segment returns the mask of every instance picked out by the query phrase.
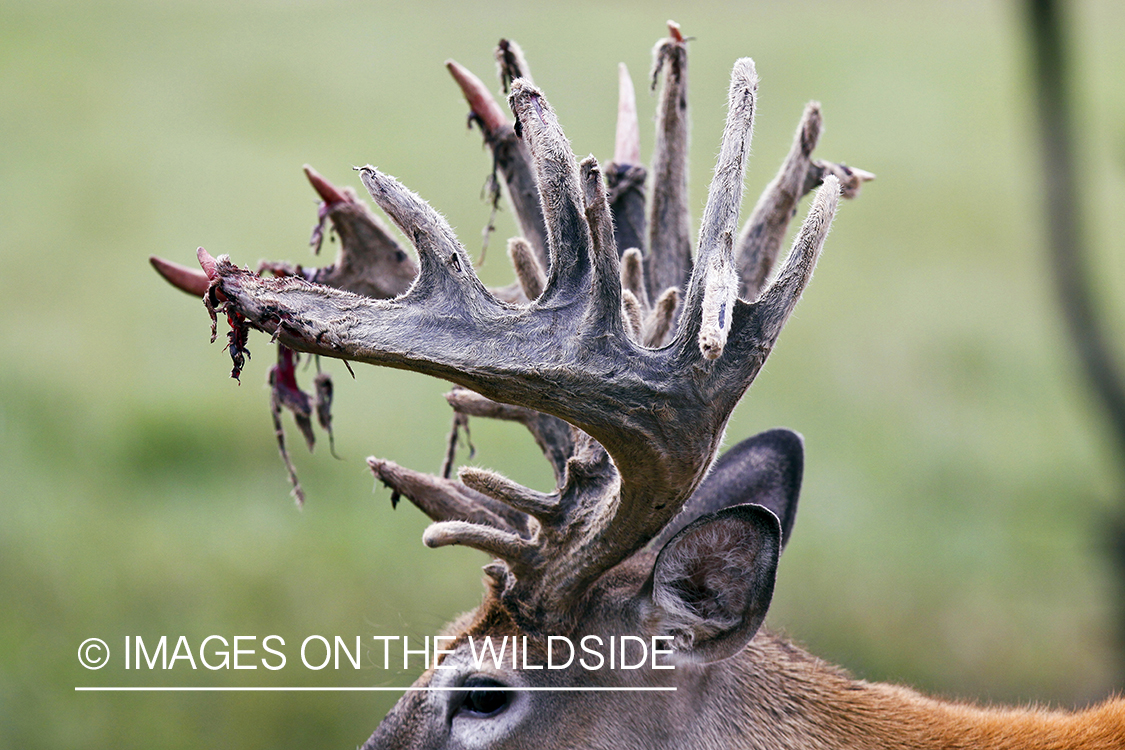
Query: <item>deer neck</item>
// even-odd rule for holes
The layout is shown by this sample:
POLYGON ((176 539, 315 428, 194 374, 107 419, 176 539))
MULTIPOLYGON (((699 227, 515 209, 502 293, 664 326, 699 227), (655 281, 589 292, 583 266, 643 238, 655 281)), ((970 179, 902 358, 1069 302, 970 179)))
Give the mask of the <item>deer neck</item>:
POLYGON ((717 728, 714 746, 806 750, 918 748, 989 748, 995 750, 1078 748, 1084 750, 1120 750, 1125 747, 1125 700, 1114 700, 1079 713, 1031 709, 983 709, 972 705, 934 700, 904 687, 855 680, 841 670, 768 633, 760 632, 742 655, 698 672, 696 688, 710 697, 695 704, 702 707, 702 724, 717 728), (724 744, 717 737, 730 733, 733 722, 726 712, 732 704, 740 707, 736 742, 724 744))

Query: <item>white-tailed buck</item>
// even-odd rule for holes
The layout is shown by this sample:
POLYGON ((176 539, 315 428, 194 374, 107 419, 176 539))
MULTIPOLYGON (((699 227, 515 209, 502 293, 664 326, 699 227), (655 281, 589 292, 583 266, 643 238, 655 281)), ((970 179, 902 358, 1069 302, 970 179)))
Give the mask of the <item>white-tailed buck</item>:
POLYGON ((463 467, 457 479, 416 473, 385 460, 368 460, 377 477, 434 519, 423 538, 427 546, 467 545, 491 555, 484 603, 449 626, 448 654, 397 703, 363 748, 1125 748, 1125 701, 1115 700, 1081 713, 980 708, 929 699, 902 687, 859 681, 761 629, 772 595, 779 556, 793 526, 803 465, 802 438, 782 429, 749 438, 715 460, 729 415, 760 369, 807 283, 842 195, 850 198, 872 174, 811 158, 822 125, 818 104, 807 106, 786 161, 740 232, 738 215, 756 100, 757 76, 749 58, 734 63, 725 129, 694 255, 688 233, 686 180, 687 48, 676 26, 656 46, 652 81, 663 78, 649 188, 640 162, 632 85, 622 69, 617 149, 610 165, 575 158, 551 106, 532 82, 518 46, 503 41, 497 54, 514 121, 510 121, 477 78, 448 62, 494 155, 523 234, 509 244, 518 284, 487 290, 446 221, 421 198, 372 166, 358 170, 364 186, 417 251, 417 266, 355 195, 307 171, 342 242, 337 263, 319 270, 270 264, 270 279, 199 251, 204 275, 154 259, 162 273, 226 313, 237 374, 250 327, 265 331, 280 344, 279 364, 271 371, 274 412, 290 408, 310 440, 312 412, 327 427, 331 384, 319 378, 315 399, 299 389, 294 374, 295 351, 412 370, 455 382, 449 401, 457 414, 515 420, 527 426, 553 468, 558 488, 549 493, 528 489, 490 471, 463 467), (815 188, 813 203, 783 266, 770 278, 785 230, 801 197, 815 188), (520 643, 520 660, 482 658, 486 636, 495 647, 520 643), (558 655, 564 641, 580 650, 562 669, 539 668, 558 655))

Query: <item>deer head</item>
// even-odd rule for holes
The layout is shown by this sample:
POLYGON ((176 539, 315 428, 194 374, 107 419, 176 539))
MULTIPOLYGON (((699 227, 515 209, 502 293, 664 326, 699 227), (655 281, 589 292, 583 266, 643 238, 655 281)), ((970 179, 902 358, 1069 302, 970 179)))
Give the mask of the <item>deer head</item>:
POLYGON ((514 119, 510 120, 471 72, 449 62, 501 171, 524 236, 509 243, 519 284, 505 290, 487 290, 447 222, 421 198, 373 166, 358 171, 372 198, 417 250, 417 277, 412 263, 356 198, 308 172, 343 240, 342 258, 326 270, 271 266, 281 277, 267 279, 199 250, 204 273, 185 283, 227 314, 237 371, 248 327, 266 331, 285 349, 422 372, 456 383, 450 402, 458 414, 520 421, 528 427, 554 469, 558 487, 549 493, 523 487, 491 471, 462 467, 457 479, 421 474, 384 460, 368 459, 375 475, 434 519, 422 538, 427 546, 468 545, 491 555, 483 604, 451 625, 449 651, 397 705, 364 747, 521 747, 534 745, 639 747, 714 744, 724 721, 710 702, 749 684, 752 663, 772 642, 751 646, 770 604, 779 554, 793 525, 803 459, 800 437, 779 429, 746 440, 715 461, 730 414, 761 368, 811 275, 841 196, 852 197, 871 174, 811 158, 822 125, 818 104, 807 106, 788 157, 740 232, 738 215, 759 83, 751 59, 734 63, 722 142, 693 255, 686 202, 687 46, 676 25, 655 47, 653 83, 663 76, 648 210, 631 82, 623 69, 615 159, 604 170, 592 156, 577 161, 550 104, 531 80, 519 47, 503 41, 497 55, 514 119), (563 669, 537 669, 476 657, 483 637, 525 646, 522 658, 541 665, 554 636, 599 645, 603 658, 633 662, 645 642, 644 668, 590 670, 577 656, 563 669), (799 198, 820 186, 784 265, 767 284, 799 198), (625 650, 607 656, 610 642, 625 650))

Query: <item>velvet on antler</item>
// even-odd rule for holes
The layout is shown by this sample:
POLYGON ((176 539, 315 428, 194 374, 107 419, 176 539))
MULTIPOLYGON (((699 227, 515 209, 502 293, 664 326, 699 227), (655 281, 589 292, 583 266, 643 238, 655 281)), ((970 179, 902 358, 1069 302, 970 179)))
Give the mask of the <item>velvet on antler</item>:
MULTIPOLYGON (((673 24, 672 35, 657 44, 655 70, 663 74, 650 215, 660 220, 647 222, 636 206, 645 199, 645 169, 639 162, 635 101, 626 70, 619 71, 621 101, 615 157, 606 176, 593 156, 577 161, 549 103, 526 75, 527 65, 517 45, 503 41, 496 55, 514 119, 510 121, 477 78, 451 60, 446 65, 462 89, 503 177, 523 235, 508 244, 518 277, 518 295, 486 289, 446 220, 416 194, 371 165, 357 170, 371 197, 418 251, 418 274, 404 294, 350 293, 326 274, 291 273, 268 279, 201 252, 211 306, 221 305, 235 329, 259 328, 291 350, 429 373, 464 387, 449 396, 458 414, 516 420, 528 427, 556 471, 557 489, 549 494, 528 489, 490 471, 463 467, 457 480, 414 472, 385 460, 369 459, 372 471, 398 495, 406 495, 435 521, 423 536, 428 546, 468 545, 497 558, 487 569, 502 602, 525 627, 541 630, 564 619, 592 581, 652 540, 683 507, 715 457, 729 415, 765 360, 809 278, 837 207, 842 175, 857 184, 871 175, 809 159, 819 125, 807 112, 792 155, 764 196, 738 242, 738 216, 757 95, 757 79, 752 60, 738 60, 732 73, 726 126, 694 258, 681 230, 686 225, 686 41, 673 24), (771 283, 753 290, 741 268, 771 269, 797 198, 823 182, 785 263, 771 283), (647 247, 620 247, 624 220, 632 227, 628 242, 647 236, 647 247)), ((354 196, 338 193, 343 200, 324 199, 334 220, 343 208, 367 218, 354 196)))

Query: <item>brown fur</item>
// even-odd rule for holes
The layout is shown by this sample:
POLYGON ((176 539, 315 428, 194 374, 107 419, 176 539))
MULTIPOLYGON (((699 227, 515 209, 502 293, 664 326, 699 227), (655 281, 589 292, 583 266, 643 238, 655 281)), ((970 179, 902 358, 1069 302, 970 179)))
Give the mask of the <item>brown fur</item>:
MULTIPOLYGON (((1115 698, 1083 711, 1069 712, 1042 708, 990 708, 929 698, 906 687, 856 680, 846 672, 806 652, 785 639, 764 630, 736 657, 709 665, 680 665, 676 671, 638 675, 647 684, 679 684, 678 692, 667 694, 638 693, 616 715, 630 715, 654 736, 662 736, 668 746, 821 750, 1120 750, 1125 747, 1125 700, 1115 698)), ((622 618, 621 603, 634 597, 653 556, 642 553, 603 577, 584 601, 583 628, 622 618)), ((497 599, 489 594, 481 606, 452 622, 448 633, 461 635, 454 647, 466 643, 468 636, 519 637, 526 636, 497 599)), ((546 657, 537 638, 529 638, 529 654, 538 661, 546 657)), ((407 747, 414 721, 404 723, 396 735, 407 747)), ((601 737, 589 746, 614 746, 609 737, 601 737)), ((612 700, 622 694, 605 694, 597 699, 612 700)))

